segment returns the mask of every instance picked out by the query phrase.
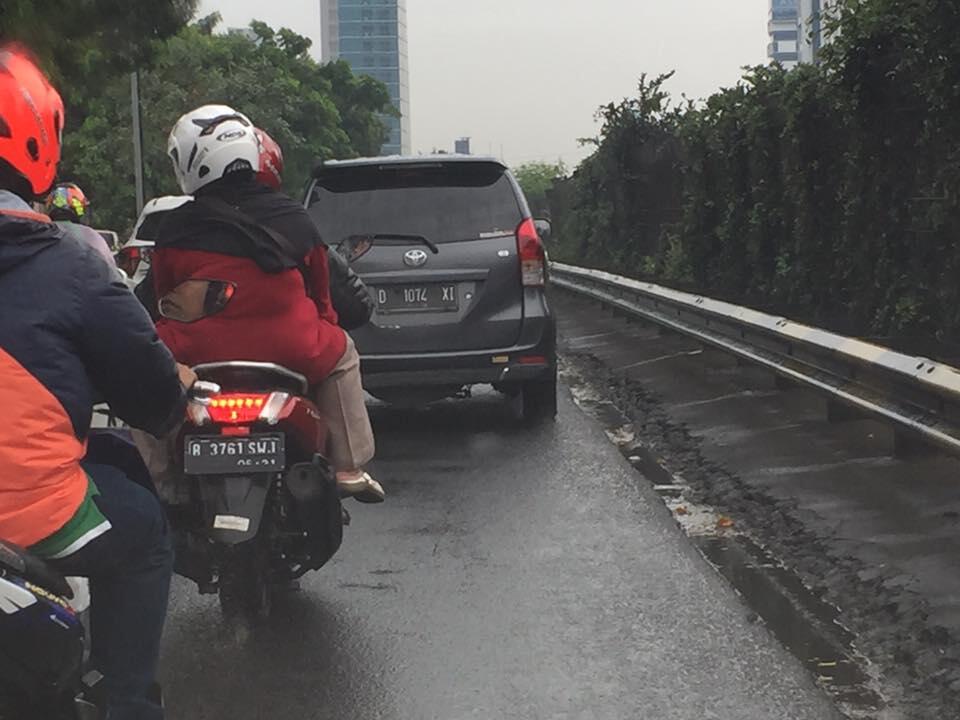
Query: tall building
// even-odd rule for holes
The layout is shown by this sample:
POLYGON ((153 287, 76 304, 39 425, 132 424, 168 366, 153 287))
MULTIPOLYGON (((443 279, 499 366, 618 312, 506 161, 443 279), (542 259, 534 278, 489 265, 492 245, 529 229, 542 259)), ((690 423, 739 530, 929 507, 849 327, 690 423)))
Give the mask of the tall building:
POLYGON ((458 154, 469 155, 471 154, 471 138, 467 137, 463 137, 456 140, 454 152, 458 154))
POLYGON ((799 47, 800 39, 799 0, 771 0, 771 8, 769 17, 768 30, 770 37, 767 54, 770 59, 776 61, 789 68, 795 67, 799 60, 799 47))
POLYGON ((800 62, 814 63, 819 61, 822 48, 829 42, 830 38, 824 26, 825 21, 836 6, 838 0, 800 0, 799 7, 799 17, 800 27, 798 53, 800 62))
POLYGON ((400 112, 400 117, 385 116, 384 120, 390 131, 389 138, 380 151, 382 155, 411 154, 409 111, 409 77, 406 8, 406 0, 320 0, 322 25, 321 46, 322 60, 327 63, 341 58, 350 64, 355 73, 369 75, 387 85, 394 107, 400 112))

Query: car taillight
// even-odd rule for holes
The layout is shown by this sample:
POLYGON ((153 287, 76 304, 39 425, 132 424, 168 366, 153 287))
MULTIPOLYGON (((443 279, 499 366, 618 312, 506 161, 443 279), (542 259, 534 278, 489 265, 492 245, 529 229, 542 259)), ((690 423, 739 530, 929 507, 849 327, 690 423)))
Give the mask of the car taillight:
POLYGON ((521 267, 522 284, 526 287, 543 287, 545 283, 546 272, 545 267, 545 252, 533 219, 526 219, 518 227, 516 232, 518 251, 521 267))
POLYGON ((518 364, 523 365, 548 365, 548 360, 546 356, 534 355, 528 355, 526 356, 520 356, 517 360, 518 364))
MULTIPOLYGON (((253 393, 233 394, 222 394, 214 396, 209 399, 209 404, 204 407, 208 419, 215 423, 229 425, 248 424, 257 421, 264 421, 273 424, 277 422, 289 398, 287 393, 274 392, 262 394, 253 393)), ((196 420, 201 418, 192 418, 196 420)))
POLYGON ((123 248, 115 255, 115 260, 119 268, 125 272, 129 277, 133 277, 138 267, 141 262, 150 263, 153 248, 147 247, 132 246, 123 248))

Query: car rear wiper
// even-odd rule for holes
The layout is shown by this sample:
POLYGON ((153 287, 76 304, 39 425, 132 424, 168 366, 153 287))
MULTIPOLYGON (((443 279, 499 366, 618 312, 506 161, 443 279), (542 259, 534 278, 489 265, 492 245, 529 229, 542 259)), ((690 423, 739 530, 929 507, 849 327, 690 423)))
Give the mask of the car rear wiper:
POLYGON ((423 244, 429 248, 433 254, 439 254, 439 247, 433 242, 424 236, 411 234, 404 234, 385 233, 381 234, 376 234, 372 236, 374 241, 381 240, 393 240, 406 242, 423 244))

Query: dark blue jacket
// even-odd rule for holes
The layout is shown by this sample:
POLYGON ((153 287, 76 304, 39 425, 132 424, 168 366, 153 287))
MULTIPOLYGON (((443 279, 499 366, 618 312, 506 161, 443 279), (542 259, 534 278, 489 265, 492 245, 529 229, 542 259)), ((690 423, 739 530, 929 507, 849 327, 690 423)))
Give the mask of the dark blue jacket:
POLYGON ((86 489, 80 487, 79 461, 90 427, 93 405, 106 400, 115 414, 132 426, 159 435, 171 430, 183 417, 185 398, 171 354, 160 341, 146 312, 97 249, 13 201, 8 193, 0 193, 0 434, 0 536, 27 546, 60 528, 55 524, 76 511, 86 489))
POLYGON ((105 400, 115 414, 130 425, 159 435, 173 428, 182 417, 185 401, 172 355, 160 341, 150 317, 115 272, 94 248, 67 237, 56 225, 0 215, 0 346, 43 383, 62 403, 79 438, 85 438, 90 426, 92 405, 105 400))

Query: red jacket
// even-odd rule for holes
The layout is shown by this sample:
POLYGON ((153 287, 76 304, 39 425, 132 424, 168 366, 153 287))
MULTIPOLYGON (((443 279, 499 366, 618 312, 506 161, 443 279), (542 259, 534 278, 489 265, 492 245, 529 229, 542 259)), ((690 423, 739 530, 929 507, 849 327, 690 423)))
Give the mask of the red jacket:
POLYGON ((163 319, 157 322, 158 334, 179 361, 189 366, 209 362, 240 360, 277 363, 303 374, 313 383, 321 381, 331 373, 346 349, 346 336, 339 326, 329 297, 329 272, 326 247, 319 245, 307 256, 307 273, 312 287, 320 289, 316 301, 307 295, 303 274, 296 269, 275 273, 264 273, 253 260, 204 251, 159 246, 153 254, 152 269, 158 299, 187 279, 223 280, 235 283, 236 291, 223 311, 190 324, 163 319))

